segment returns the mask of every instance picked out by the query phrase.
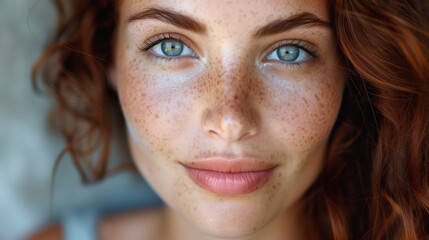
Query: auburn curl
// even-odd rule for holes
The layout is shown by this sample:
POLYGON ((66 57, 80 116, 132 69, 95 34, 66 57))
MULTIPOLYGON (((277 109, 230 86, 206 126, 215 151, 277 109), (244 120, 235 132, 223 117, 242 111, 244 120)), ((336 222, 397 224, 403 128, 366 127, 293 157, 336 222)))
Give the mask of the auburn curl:
MULTIPOLYGON (((428 13, 429 5, 426 1, 398 0, 328 0, 335 37, 347 76, 342 107, 330 138, 321 175, 307 192, 304 199, 309 239, 429 239, 429 32, 428 13)), ((112 135, 113 115, 117 115, 118 101, 116 94, 110 89, 107 79, 107 70, 112 64, 119 4, 116 0, 82 1, 53 0, 57 10, 57 29, 45 51, 34 66, 32 77, 36 88, 39 80, 55 101, 50 117, 50 125, 66 139, 66 145, 56 161, 56 166, 65 153, 70 154, 84 182, 98 181, 125 167, 121 165, 114 168, 108 166, 112 135)))

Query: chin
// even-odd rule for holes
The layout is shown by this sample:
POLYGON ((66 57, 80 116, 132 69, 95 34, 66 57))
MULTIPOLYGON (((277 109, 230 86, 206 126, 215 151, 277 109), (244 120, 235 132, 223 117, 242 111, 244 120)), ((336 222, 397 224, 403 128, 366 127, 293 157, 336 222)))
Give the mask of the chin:
POLYGON ((263 208, 263 206, 258 206, 255 202, 259 203, 261 199, 251 199, 243 200, 222 198, 215 202, 211 203, 206 200, 206 204, 201 204, 199 210, 194 212, 191 216, 186 216, 187 221, 197 230, 205 235, 222 239, 244 239, 256 234, 272 221, 276 216, 275 212, 270 209, 263 208))
POLYGON ((266 226, 264 225, 258 228, 254 227, 248 227, 252 225, 236 223, 232 224, 219 223, 219 224, 208 225, 204 224, 202 227, 200 223, 198 226, 193 227, 202 234, 216 239, 247 239, 255 235, 261 231, 266 226))

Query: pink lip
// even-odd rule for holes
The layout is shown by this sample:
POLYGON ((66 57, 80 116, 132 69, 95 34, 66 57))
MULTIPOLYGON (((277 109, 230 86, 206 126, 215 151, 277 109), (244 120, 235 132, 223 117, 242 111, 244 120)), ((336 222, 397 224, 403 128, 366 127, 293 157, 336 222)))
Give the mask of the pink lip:
POLYGON ((247 159, 230 160, 210 158, 212 159, 196 161, 184 164, 182 164, 190 177, 196 184, 205 189, 214 193, 223 194, 246 194, 254 191, 268 181, 276 165, 266 163, 259 161, 255 161, 247 159))

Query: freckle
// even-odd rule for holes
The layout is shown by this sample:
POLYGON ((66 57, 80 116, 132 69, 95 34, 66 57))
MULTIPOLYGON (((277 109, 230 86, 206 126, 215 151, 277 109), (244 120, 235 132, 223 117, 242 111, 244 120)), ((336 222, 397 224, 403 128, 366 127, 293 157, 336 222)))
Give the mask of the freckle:
POLYGON ((306 98, 303 98, 304 101, 307 105, 308 103, 308 102, 306 98))

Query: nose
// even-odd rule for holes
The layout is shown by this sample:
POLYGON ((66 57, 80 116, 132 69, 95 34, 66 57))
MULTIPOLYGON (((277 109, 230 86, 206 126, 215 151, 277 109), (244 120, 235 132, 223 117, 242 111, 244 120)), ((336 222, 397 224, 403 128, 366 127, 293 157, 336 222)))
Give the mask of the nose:
MULTIPOLYGON (((251 80, 244 76, 240 76, 234 72, 227 74, 223 74, 217 75, 222 78, 214 88, 213 91, 215 96, 211 98, 215 100, 210 101, 203 114, 202 121, 202 126, 204 133, 214 139, 220 139, 229 143, 250 138, 258 133, 258 115, 256 109, 252 103, 250 88, 251 80)), ((238 74, 243 71, 237 71, 238 74)))
POLYGON ((257 128, 256 118, 250 109, 247 108, 242 105, 240 105, 233 103, 225 103, 217 105, 216 109, 211 110, 207 110, 203 122, 203 129, 206 134, 211 137, 215 139, 222 139, 228 142, 233 142, 246 139, 253 136, 257 134, 257 128))

